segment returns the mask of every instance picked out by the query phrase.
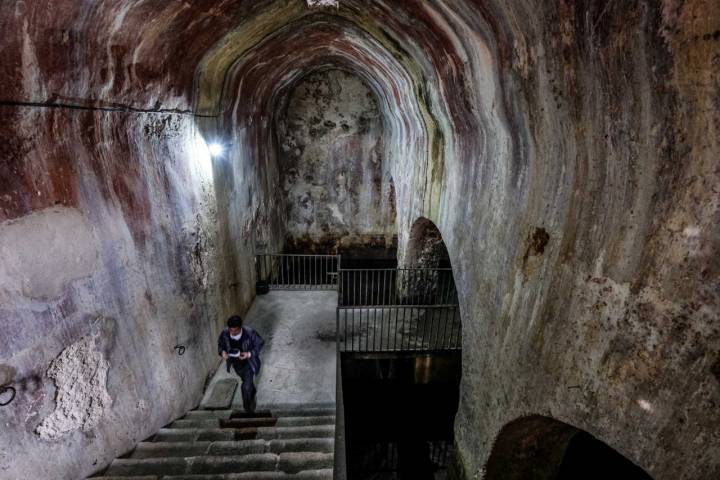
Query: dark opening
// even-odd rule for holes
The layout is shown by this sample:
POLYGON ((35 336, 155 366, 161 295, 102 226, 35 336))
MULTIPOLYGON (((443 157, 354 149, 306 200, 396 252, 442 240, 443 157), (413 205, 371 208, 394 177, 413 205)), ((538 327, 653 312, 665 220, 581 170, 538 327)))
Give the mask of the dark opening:
POLYGON ((540 416, 532 416, 519 419, 509 423, 502 429, 496 441, 486 467, 486 480, 555 480, 586 479, 593 480, 622 478, 644 480, 652 479, 649 475, 618 452, 586 432, 552 418, 540 416))
POLYGON ((406 266, 417 268, 451 268, 449 255, 440 231, 433 222, 421 216, 415 223, 411 229, 406 262, 406 266))
POLYGON ((430 220, 421 217, 412 228, 405 260, 399 267, 395 261, 371 266, 360 258, 343 259, 343 268, 391 267, 393 271, 366 271, 342 272, 339 317, 341 331, 346 333, 345 343, 341 344, 341 372, 348 476, 350 480, 391 479, 436 480, 447 478, 448 465, 452 463, 454 423, 458 407, 461 375, 460 327, 458 299, 448 253, 438 229, 430 220), (438 341, 451 331, 458 339, 454 342, 438 341))
POLYGON ((607 445, 586 432, 580 431, 571 440, 565 452, 557 478, 561 480, 572 480, 580 478, 597 479, 624 478, 630 479, 651 480, 650 476, 639 467, 607 445))
POLYGON ((343 388, 349 479, 444 479, 452 452, 454 421, 458 406, 461 369, 459 351, 430 353, 422 355, 396 355, 383 358, 368 358, 355 354, 342 354, 343 388))

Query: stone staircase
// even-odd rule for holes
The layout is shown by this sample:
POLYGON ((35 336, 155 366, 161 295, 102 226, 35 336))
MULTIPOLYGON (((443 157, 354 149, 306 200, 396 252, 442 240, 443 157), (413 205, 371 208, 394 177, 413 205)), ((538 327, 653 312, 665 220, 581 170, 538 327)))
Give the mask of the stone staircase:
POLYGON ((335 430, 335 407, 297 407, 260 411, 250 414, 229 410, 194 410, 162 429, 147 441, 138 444, 132 452, 114 461, 99 478, 106 480, 177 480, 296 479, 316 480, 333 478, 335 430))

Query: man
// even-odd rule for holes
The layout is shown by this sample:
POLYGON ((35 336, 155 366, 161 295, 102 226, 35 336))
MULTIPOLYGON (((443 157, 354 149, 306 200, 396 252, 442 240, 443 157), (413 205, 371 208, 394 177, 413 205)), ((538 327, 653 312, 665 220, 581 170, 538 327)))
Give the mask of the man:
POLYGON ((261 364, 259 353, 264 344, 262 337, 251 327, 243 326, 243 319, 238 315, 232 315, 227 322, 227 328, 223 330, 218 339, 218 354, 225 359, 228 373, 233 368, 242 381, 241 390, 244 410, 249 413, 253 413, 256 405, 256 390, 253 377, 259 373, 261 364))

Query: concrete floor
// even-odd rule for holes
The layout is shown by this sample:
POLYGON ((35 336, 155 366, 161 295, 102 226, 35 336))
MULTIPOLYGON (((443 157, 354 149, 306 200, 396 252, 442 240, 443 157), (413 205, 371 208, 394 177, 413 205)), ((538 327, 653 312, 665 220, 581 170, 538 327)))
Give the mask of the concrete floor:
MULTIPOLYGON (((255 379, 257 390, 257 404, 259 408, 302 405, 309 406, 335 405, 336 391, 336 345, 335 340, 337 291, 273 291, 268 294, 258 296, 244 319, 246 325, 253 326, 265 340, 265 345, 261 353, 262 367, 260 374, 255 379)), ((233 376, 239 379, 234 373, 227 374, 224 362, 215 374, 206 392, 206 397, 218 380, 233 376)), ((243 409, 239 385, 232 404, 233 409, 243 409)))

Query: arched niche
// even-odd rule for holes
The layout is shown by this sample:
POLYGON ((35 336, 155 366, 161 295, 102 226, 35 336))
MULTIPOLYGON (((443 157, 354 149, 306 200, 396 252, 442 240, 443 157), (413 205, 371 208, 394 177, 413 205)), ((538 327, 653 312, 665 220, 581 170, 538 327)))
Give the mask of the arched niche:
POLYGON ((573 426, 549 417, 535 415, 517 419, 504 426, 498 436, 486 466, 485 480, 558 480, 585 479, 589 480, 618 478, 640 480, 652 480, 647 473, 624 456, 590 434, 573 426))

